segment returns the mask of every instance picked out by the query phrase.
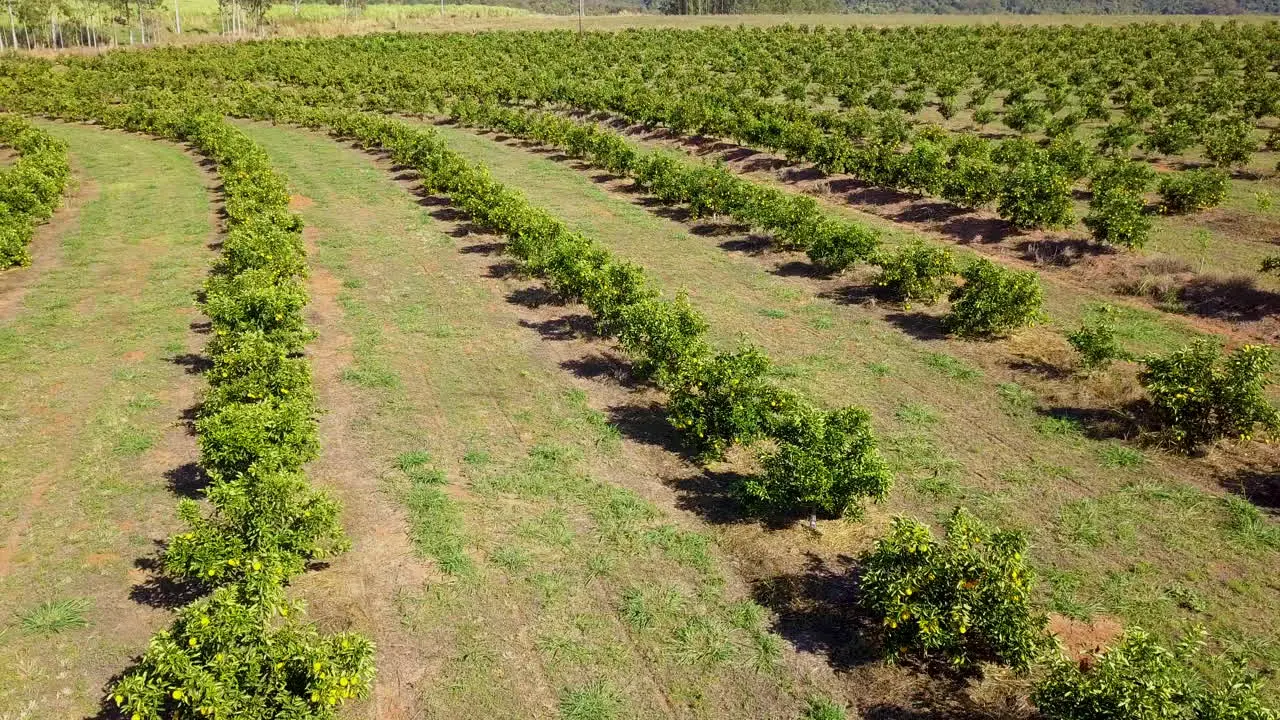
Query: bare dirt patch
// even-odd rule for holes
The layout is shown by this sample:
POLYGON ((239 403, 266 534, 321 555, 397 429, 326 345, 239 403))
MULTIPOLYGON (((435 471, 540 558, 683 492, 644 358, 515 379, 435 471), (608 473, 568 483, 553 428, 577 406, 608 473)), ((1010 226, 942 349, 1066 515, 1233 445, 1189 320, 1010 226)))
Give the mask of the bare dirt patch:
MULTIPOLYGON (((335 495, 343 504, 342 522, 354 545, 350 552, 334 560, 330 569, 303 577, 298 584, 304 594, 325 600, 311 604, 313 617, 322 624, 341 629, 353 628, 370 634, 377 646, 379 678, 372 702, 363 707, 370 717, 393 720, 412 717, 419 681, 431 662, 429 649, 421 648, 404 630, 395 603, 404 595, 418 592, 428 578, 437 576, 416 554, 408 539, 404 509, 388 497, 380 480, 386 469, 361 446, 360 429, 371 409, 342 379, 343 371, 352 365, 352 339, 342 327, 343 310, 337 301, 342 285, 332 273, 313 264, 308 282, 311 301, 306 310, 307 320, 318 336, 307 348, 322 413, 320 420, 321 457, 307 468, 313 482, 335 495)), ((310 226, 304 235, 310 254, 316 253, 319 232, 310 226)))
POLYGON ((1050 616, 1049 630, 1061 643, 1068 656, 1074 660, 1080 660, 1100 654, 1122 635, 1124 628, 1117 619, 1108 617, 1099 617, 1089 622, 1076 620, 1060 615, 1054 614, 1050 616))

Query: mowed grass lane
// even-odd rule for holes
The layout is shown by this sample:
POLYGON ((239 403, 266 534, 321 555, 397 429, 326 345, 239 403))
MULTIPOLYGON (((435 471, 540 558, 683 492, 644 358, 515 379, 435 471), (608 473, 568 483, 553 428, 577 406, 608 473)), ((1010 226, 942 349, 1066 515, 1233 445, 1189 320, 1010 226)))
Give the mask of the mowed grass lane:
MULTIPOLYGON (((861 524, 831 523, 819 539, 795 528, 763 542, 752 538, 762 531, 737 525, 727 532, 754 552, 773 544, 784 567, 788 547, 810 550, 830 561, 826 570, 839 573, 838 555, 860 551, 891 515, 905 512, 936 520, 957 504, 967 505, 992 522, 1029 529, 1048 607, 1078 619, 1109 615, 1172 635, 1193 622, 1204 622, 1226 644, 1273 665, 1280 659, 1280 595, 1272 569, 1280 556, 1280 530, 1253 507, 1225 496, 1215 485, 1210 461, 1184 459, 1110 439, 1096 439, 1067 413, 1050 414, 1037 410, 1037 395, 1017 383, 1035 384, 1034 374, 1010 369, 1022 347, 1049 334, 1040 328, 1015 339, 988 344, 952 340, 928 331, 931 318, 815 294, 810 279, 770 271, 769 263, 719 246, 738 237, 703 237, 641 205, 639 196, 611 191, 590 178, 598 174, 465 131, 440 128, 457 150, 490 167, 495 177, 624 257, 644 265, 669 293, 685 288, 725 347, 742 337, 763 347, 778 363, 782 381, 831 406, 854 404, 871 409, 882 446, 899 476, 892 498, 861 524)), ((1188 336, 1144 314, 1121 316, 1133 327, 1135 350, 1167 350, 1188 336)), ((1050 288, 1048 311, 1085 304, 1062 288, 1050 288)))
POLYGON ((575 321, 576 309, 529 307, 537 284, 512 277, 491 236, 473 233, 440 199, 422 200, 384 163, 323 136, 294 129, 245 124, 289 180, 312 248, 312 323, 320 336, 311 348, 322 406, 322 458, 310 469, 314 480, 340 497, 355 549, 301 584, 323 623, 350 617, 379 643, 379 679, 374 701, 354 710, 365 717, 540 718, 798 717, 808 697, 832 679, 821 666, 799 666, 777 637, 763 630, 763 613, 724 564, 709 537, 659 509, 638 492, 659 473, 657 452, 622 436, 589 402, 589 382, 561 367, 576 357, 577 340, 546 338, 575 321))
POLYGON ((36 256, 46 265, 24 269, 30 284, 0 329, 0 613, 0 717, 69 718, 95 713, 106 682, 144 648, 151 633, 166 623, 162 597, 146 585, 149 574, 137 567, 177 525, 175 491, 193 493, 195 449, 182 418, 195 401, 200 379, 188 371, 205 338, 191 330, 201 319, 194 298, 214 257, 207 245, 216 238, 209 180, 180 148, 134 135, 46 122, 40 125, 69 144, 80 195, 53 220, 56 248, 36 256))

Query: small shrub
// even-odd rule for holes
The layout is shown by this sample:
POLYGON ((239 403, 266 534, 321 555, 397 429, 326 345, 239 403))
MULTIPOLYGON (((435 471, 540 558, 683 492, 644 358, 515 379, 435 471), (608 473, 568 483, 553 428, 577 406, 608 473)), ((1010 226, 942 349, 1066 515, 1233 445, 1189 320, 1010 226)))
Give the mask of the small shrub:
POLYGON ((1103 128, 1098 139, 1098 147, 1101 152, 1119 155, 1128 154, 1138 142, 1142 135, 1141 129, 1129 119, 1122 119, 1110 123, 1103 128))
POLYGON ((1001 188, 1001 168, 990 157, 961 155, 953 159, 949 170, 943 177, 941 192, 945 199, 967 207, 981 207, 995 201, 999 196, 1001 188))
POLYGON ((300 608, 287 604, 278 585, 267 578, 245 585, 228 585, 184 608, 171 628, 154 636, 143 658, 112 688, 111 699, 125 717, 154 719, 185 717, 248 718, 296 718, 300 720, 327 720, 336 716, 337 707, 350 699, 366 697, 373 679, 373 645, 366 639, 349 633, 321 636, 313 627, 297 619, 300 608))
POLYGON ((291 470, 314 458, 318 450, 317 434, 312 404, 304 400, 272 398, 258 402, 227 402, 197 419, 196 426, 202 466, 213 479, 232 478, 253 468, 262 471, 281 469, 291 470))
POLYGON ((1128 359, 1129 355, 1116 341, 1114 326, 1103 316, 1091 322, 1085 321, 1079 329, 1067 335, 1067 340, 1080 356, 1080 363, 1083 368, 1090 371, 1104 368, 1116 359, 1128 359))
POLYGON ((1017 164, 1007 175, 999 196, 998 209, 999 215, 1021 229, 1066 227, 1073 222, 1070 181, 1061 168, 1049 162, 1036 159, 1017 164))
POLYGON ((309 366, 304 358, 289 356, 284 347, 271 342, 260 331, 251 331, 238 335, 222 346, 206 376, 211 386, 205 397, 201 410, 202 415, 211 414, 229 403, 238 402, 246 403, 275 398, 310 402, 313 396, 309 366))
POLYGON ((1055 138, 1046 149, 1049 160, 1063 170, 1072 181, 1083 177, 1089 173, 1097 162, 1097 158, 1090 146, 1082 140, 1072 137, 1065 136, 1055 138))
POLYGON ((280 276, 271 268, 257 268, 232 276, 215 276, 206 283, 205 313, 209 316, 216 334, 224 339, 229 335, 253 331, 261 332, 270 342, 277 343, 291 351, 299 350, 308 336, 302 318, 302 309, 307 301, 307 293, 297 278, 280 276))
POLYGON ((1205 156, 1221 167, 1245 165, 1257 148, 1257 141, 1253 134, 1253 125, 1245 118, 1236 116, 1229 118, 1220 118, 1207 123, 1202 140, 1205 147, 1205 156))
POLYGON ((1122 189, 1138 194, 1145 193, 1156 179, 1157 173, 1147 164, 1124 159, 1104 163, 1098 168, 1090 180, 1090 188, 1095 194, 1115 189, 1122 189))
POLYGON ((877 286, 888 289, 895 298, 907 305, 914 301, 930 305, 954 288, 957 268, 953 253, 947 248, 928 245, 918 239, 889 254, 884 255, 876 262, 882 270, 874 281, 877 286))
POLYGON ((619 343, 634 360, 633 370, 641 377, 653 378, 662 388, 675 381, 689 365, 710 354, 704 338, 708 322, 688 303, 687 296, 682 293, 670 301, 653 297, 622 307, 618 312, 617 332, 619 343))
POLYGON ((1145 212, 1145 204, 1141 195, 1122 188, 1115 188, 1102 191, 1095 191, 1090 200, 1090 213, 1083 220, 1097 241, 1125 247, 1131 249, 1138 249, 1144 246, 1148 238, 1152 224, 1145 212))
POLYGON ((1217 206, 1225 200, 1228 191, 1229 179, 1225 172, 1218 170, 1194 170, 1181 173, 1169 174, 1160 179, 1159 192, 1162 199, 1161 212, 1178 214, 1194 212, 1217 206))
POLYGON ((941 654, 959 667, 990 659, 1022 671, 1028 668, 1045 638, 1046 618, 1032 610, 1030 601, 1034 577, 1023 556, 1028 542, 1021 532, 986 529, 969 511, 958 507, 946 521, 946 539, 937 541, 927 526, 913 519, 896 517, 890 530, 863 559, 861 585, 863 606, 881 622, 887 648, 902 653, 941 654))
MULTIPOLYGON (((1049 664, 1048 674, 1035 686, 1032 700, 1046 720, 1276 720, 1280 715, 1263 704, 1261 679, 1240 667, 1232 667, 1225 682, 1211 684, 1196 665, 1202 662, 1203 630, 1186 638, 1172 650, 1163 647, 1139 627, 1129 627, 1118 645, 1107 650, 1091 663, 1076 662, 1060 656, 1049 664)), ((1211 658, 1212 663, 1222 664, 1220 659, 1211 658)))
POLYGON ((752 501, 780 511, 821 512, 837 516, 860 516, 862 499, 880 500, 886 496, 892 479, 887 466, 877 448, 868 413, 856 407, 824 412, 808 407, 796 407, 771 422, 770 434, 777 440, 777 449, 762 454, 763 473, 746 481, 743 487, 744 494, 752 501))
POLYGON ((668 412, 673 425, 683 433, 690 447, 705 459, 719 459, 730 445, 749 442, 763 435, 767 420, 766 415, 780 404, 780 394, 765 380, 771 364, 768 359, 757 347, 745 347, 734 352, 722 353, 693 360, 669 390, 668 412))
POLYGON ((969 337, 989 337, 1003 335, 1015 329, 1034 323, 1042 316, 1043 292, 1035 271, 1015 271, 1004 268, 983 257, 972 263, 960 273, 965 283, 951 293, 952 309, 946 318, 947 327, 956 334, 969 337))
POLYGON ((303 475, 297 472, 253 472, 215 483, 207 492, 210 510, 191 500, 184 500, 178 513, 189 529, 171 538, 164 555, 165 568, 171 575, 214 585, 243 578, 256 561, 287 577, 301 573, 309 561, 333 556, 347 550, 350 544, 338 522, 339 505, 323 492, 311 487, 303 475))
POLYGON ((1032 132, 1042 126, 1048 119, 1049 114, 1042 105, 1026 100, 1022 100, 1013 104, 1005 113, 1004 122, 1010 128, 1020 133, 1032 132))
POLYGON ((1149 356, 1143 360, 1146 367, 1138 378, 1151 399, 1155 417, 1174 443, 1189 451, 1220 438, 1250 439, 1259 426, 1271 435, 1280 432, 1280 414, 1267 400, 1266 393, 1274 360, 1271 347, 1259 345, 1244 345, 1223 358, 1221 345, 1211 340, 1202 339, 1165 357, 1149 356))
POLYGON ((859 223, 825 220, 814 228, 812 241, 807 251, 808 259, 825 272, 839 272, 859 261, 865 260, 873 256, 880 243, 878 234, 873 230, 859 223))

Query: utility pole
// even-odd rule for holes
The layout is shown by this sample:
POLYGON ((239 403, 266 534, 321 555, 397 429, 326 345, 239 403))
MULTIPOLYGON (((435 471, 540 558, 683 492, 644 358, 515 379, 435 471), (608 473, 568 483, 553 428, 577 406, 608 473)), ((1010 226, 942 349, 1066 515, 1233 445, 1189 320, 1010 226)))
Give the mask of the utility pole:
POLYGON ((175 10, 175 26, 176 34, 180 36, 182 33, 182 29, 180 12, 179 5, 179 0, 174 0, 175 10))
POLYGON ((579 31, 580 35, 583 34, 583 21, 585 13, 585 0, 579 0, 579 31))

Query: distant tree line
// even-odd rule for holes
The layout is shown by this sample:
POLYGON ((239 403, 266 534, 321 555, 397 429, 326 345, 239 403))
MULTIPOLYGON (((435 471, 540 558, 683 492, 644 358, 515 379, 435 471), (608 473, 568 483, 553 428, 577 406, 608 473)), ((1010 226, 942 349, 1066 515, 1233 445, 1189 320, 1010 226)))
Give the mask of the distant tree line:
POLYGON ((764 13, 768 14, 785 13, 837 13, 846 12, 848 8, 843 0, 656 0, 656 9, 666 14, 741 14, 764 13))
POLYGON ((856 13, 997 14, 1004 13, 1019 14, 1176 14, 1199 15, 1266 14, 1280 13, 1280 0, 850 0, 847 10, 856 13))

